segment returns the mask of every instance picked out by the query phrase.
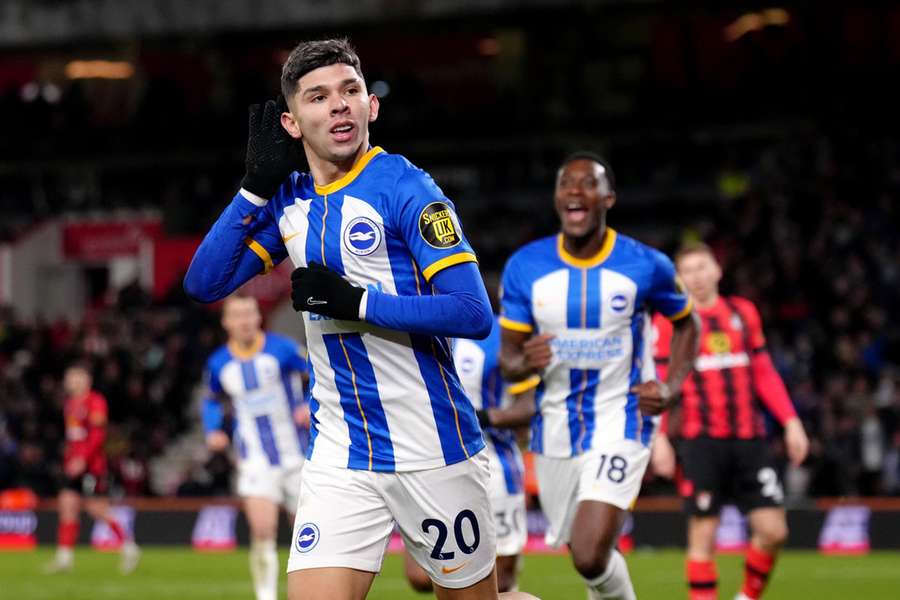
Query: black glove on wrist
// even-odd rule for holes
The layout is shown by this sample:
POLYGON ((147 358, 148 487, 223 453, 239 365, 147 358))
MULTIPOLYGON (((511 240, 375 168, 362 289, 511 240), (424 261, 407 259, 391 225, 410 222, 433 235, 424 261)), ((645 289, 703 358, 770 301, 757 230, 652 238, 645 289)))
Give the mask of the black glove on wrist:
POLYGON ((297 311, 308 311, 335 319, 359 321, 359 309, 364 289, 352 285, 336 273, 316 262, 311 262, 308 267, 301 267, 294 270, 291 275, 293 308, 297 311))
POLYGON ((288 110, 283 99, 280 95, 278 101, 270 100, 263 105, 256 104, 249 106, 249 130, 245 163, 246 171, 241 184, 242 188, 266 199, 271 199, 279 187, 292 172, 303 167, 303 159, 299 141, 291 137, 280 124, 280 114, 288 110))
POLYGON ((492 426, 490 420, 489 412, 485 409, 480 409, 476 411, 476 415, 479 423, 482 429, 492 426))

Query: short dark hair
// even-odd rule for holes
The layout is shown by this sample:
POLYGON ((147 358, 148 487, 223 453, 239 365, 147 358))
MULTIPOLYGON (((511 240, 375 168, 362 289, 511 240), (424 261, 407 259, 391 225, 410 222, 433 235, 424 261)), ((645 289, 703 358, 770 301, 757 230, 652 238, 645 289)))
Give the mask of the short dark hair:
POLYGON ((293 49, 282 67, 281 82, 281 89, 286 101, 296 92, 298 80, 308 73, 316 69, 336 64, 345 64, 353 67, 359 76, 363 78, 360 60, 355 50, 347 38, 335 38, 302 42, 293 49))
POLYGON ((615 191, 615 175, 608 161, 598 154, 590 151, 578 151, 567 156, 560 166, 560 169, 577 160, 586 160, 597 163, 603 167, 607 180, 609 184, 610 190, 615 191))
POLYGON ((677 264, 682 258, 692 254, 707 254, 716 260, 715 254, 710 246, 702 241, 698 240, 691 240, 683 243, 675 253, 673 262, 677 264))

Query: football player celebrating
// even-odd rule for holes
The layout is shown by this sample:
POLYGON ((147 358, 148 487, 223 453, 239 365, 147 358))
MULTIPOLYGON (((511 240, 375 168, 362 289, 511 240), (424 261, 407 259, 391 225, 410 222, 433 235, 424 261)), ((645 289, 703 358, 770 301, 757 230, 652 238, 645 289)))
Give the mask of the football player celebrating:
POLYGON ((608 164, 596 155, 581 152, 567 159, 558 170, 554 202, 561 224, 561 233, 526 244, 509 259, 502 277, 502 338, 501 365, 506 379, 518 382, 537 375, 542 379, 536 389, 537 413, 532 420, 532 442, 541 504, 550 524, 545 538, 550 545, 568 544, 576 570, 583 576, 591 599, 635 599, 624 557, 614 548, 626 516, 637 496, 647 464, 659 414, 671 404, 694 360, 698 330, 689 299, 679 287, 671 261, 662 254, 606 226, 607 211, 616 203, 614 174, 608 164), (650 311, 660 311, 674 323, 668 380, 657 382, 653 366, 650 311))
POLYGON ((273 600, 277 599, 278 561, 276 546, 279 506, 283 506, 292 517, 297 505, 307 434, 299 428, 308 428, 309 410, 299 387, 307 376, 307 365, 296 342, 284 336, 264 332, 261 327, 262 319, 256 299, 232 294, 225 300, 222 310, 222 324, 228 335, 228 342, 212 354, 207 363, 208 396, 203 404, 203 420, 208 447, 214 451, 222 451, 230 444, 229 433, 225 429, 223 402, 230 402, 236 426, 231 434, 238 456, 238 474, 237 493, 242 499, 250 530, 250 568, 257 600, 273 600), (301 381, 295 381, 294 376, 299 374, 301 381))
POLYGON ((415 560, 429 573, 439 599, 492 599, 498 596, 494 567, 497 542, 488 499, 489 467, 477 418, 454 369, 447 337, 484 338, 491 331, 491 309, 473 252, 465 238, 453 205, 429 176, 402 157, 369 145, 369 124, 379 116, 379 99, 366 89, 358 56, 345 40, 323 40, 298 44, 283 65, 281 84, 286 107, 273 101, 251 109, 245 176, 240 190, 204 239, 185 277, 185 290, 196 299, 209 302, 224 297, 247 280, 289 257, 293 261, 292 298, 305 323, 311 371, 311 440, 301 486, 288 572, 288 596, 293 600, 364 599, 381 565, 395 522, 415 560), (300 174, 301 150, 310 172, 300 174))

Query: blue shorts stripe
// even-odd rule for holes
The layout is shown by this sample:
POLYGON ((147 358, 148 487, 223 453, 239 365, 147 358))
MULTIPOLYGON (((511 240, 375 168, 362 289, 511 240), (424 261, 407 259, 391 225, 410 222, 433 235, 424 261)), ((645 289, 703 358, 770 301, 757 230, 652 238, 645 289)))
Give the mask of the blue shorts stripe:
POLYGON ((465 460, 484 448, 484 440, 473 408, 463 391, 453 366, 451 355, 431 337, 411 333, 410 338, 423 381, 427 390, 445 461, 448 465, 465 460))
POLYGON ((255 417, 255 420, 261 446, 271 465, 280 465, 280 458, 273 432, 270 417, 267 415, 260 415, 255 417))

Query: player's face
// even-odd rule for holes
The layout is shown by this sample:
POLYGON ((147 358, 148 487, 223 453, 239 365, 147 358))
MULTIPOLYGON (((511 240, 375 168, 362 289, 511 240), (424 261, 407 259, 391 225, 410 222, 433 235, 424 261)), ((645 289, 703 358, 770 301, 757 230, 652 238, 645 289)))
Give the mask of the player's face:
POLYGON ((72 397, 78 397, 83 396, 89 392, 92 384, 91 375, 84 369, 80 367, 71 367, 66 370, 64 374, 63 384, 63 388, 67 396, 72 397))
POLYGON ((261 315, 256 300, 252 298, 233 298, 226 302, 223 311, 222 324, 230 339, 244 345, 249 345, 255 341, 261 330, 261 315))
POLYGON ((377 97, 373 94, 368 94, 365 83, 353 67, 342 63, 314 69, 299 79, 297 89, 289 104, 291 112, 282 114, 282 124, 291 136, 304 140, 308 157, 310 152, 321 160, 338 164, 356 157, 362 145, 368 145, 368 124, 377 118, 379 105, 377 97))
POLYGON ((582 238, 596 233, 605 221, 605 212, 615 204, 615 195, 609 188, 609 184, 603 166, 593 161, 585 159, 570 161, 559 170, 555 191, 555 207, 559 216, 563 233, 569 237, 582 238))
POLYGON ((677 265, 678 274, 691 296, 702 302, 712 297, 718 293, 718 285, 722 275, 721 269, 715 259, 706 252, 693 252, 680 258, 677 265))

